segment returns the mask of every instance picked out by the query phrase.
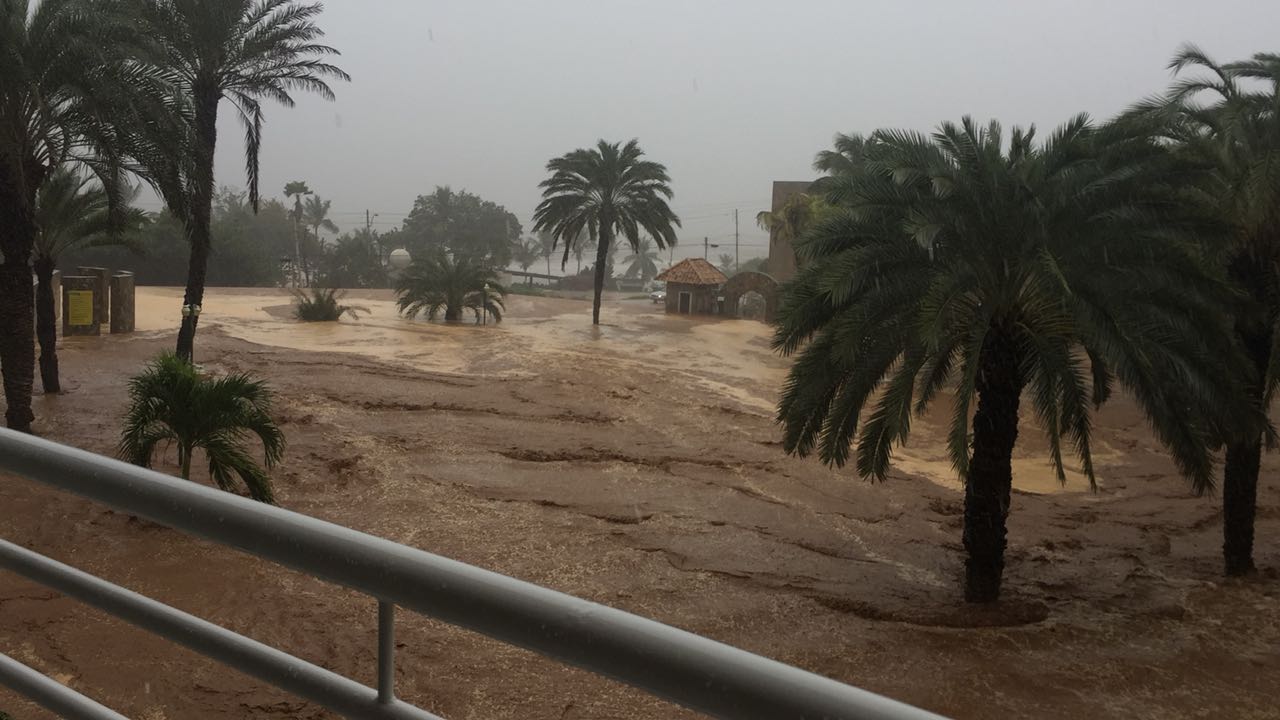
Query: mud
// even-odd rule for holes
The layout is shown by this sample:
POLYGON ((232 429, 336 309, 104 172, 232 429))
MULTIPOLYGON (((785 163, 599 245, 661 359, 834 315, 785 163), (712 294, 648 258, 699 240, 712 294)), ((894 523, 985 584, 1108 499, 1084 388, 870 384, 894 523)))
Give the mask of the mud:
MULTIPOLYGON (((397 318, 387 293, 352 293, 348 299, 372 311, 358 322, 294 324, 284 293, 211 290, 197 341, 197 360, 211 371, 247 370, 265 377, 278 391, 278 413, 290 443, 286 463, 274 475, 282 506, 651 617, 955 717, 1279 717, 1273 681, 1280 673, 1279 493, 1275 457, 1266 458, 1258 524, 1260 576, 1231 583, 1220 578, 1220 500, 1192 496, 1130 402, 1121 397, 1097 417, 1099 489, 1093 493, 1076 473, 1059 486, 1033 420, 1024 418, 1018 451, 1004 602, 993 608, 967 608, 959 598, 961 499, 942 450, 948 406, 918 421, 887 482, 871 484, 782 453, 770 413, 787 364, 769 352, 767 328, 751 321, 709 322, 667 317, 646 301, 610 301, 601 328, 590 327, 588 302, 513 297, 502 325, 447 327, 397 318)), ((23 481, 0 477, 0 535, 368 683, 374 678, 375 605, 366 598, 23 481)), ((0 574, 0 649, 135 718, 324 718, 321 710, 11 575, 0 574)), ((668 718, 694 715, 627 688, 426 619, 401 615, 397 688, 408 699, 449 718, 668 718)), ((62 346, 65 394, 36 398, 40 434, 90 450, 111 452, 125 400, 124 378, 172 341, 178 290, 141 288, 135 336, 69 339, 62 346)), ((49 717, 0 690, 0 710, 22 719, 49 717)))

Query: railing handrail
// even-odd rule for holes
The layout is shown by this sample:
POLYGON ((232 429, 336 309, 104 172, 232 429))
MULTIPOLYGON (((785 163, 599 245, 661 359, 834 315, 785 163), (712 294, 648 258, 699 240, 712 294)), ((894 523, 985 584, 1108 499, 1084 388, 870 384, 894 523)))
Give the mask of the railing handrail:
POLYGON ((765 658, 654 621, 306 516, 56 443, 0 429, 0 471, 10 472, 373 596, 379 599, 636 686, 660 697, 715 716, 738 718, 802 718, 920 720, 939 718, 931 713, 765 658))

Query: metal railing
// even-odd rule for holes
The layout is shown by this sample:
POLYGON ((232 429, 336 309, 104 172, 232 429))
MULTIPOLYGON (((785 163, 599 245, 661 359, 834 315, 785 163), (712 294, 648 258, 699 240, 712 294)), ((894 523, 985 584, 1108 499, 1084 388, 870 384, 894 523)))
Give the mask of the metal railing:
MULTIPOLYGON (((437 716, 394 698, 394 608, 399 606, 629 684, 686 707, 721 718, 936 720, 936 715, 657 622, 309 517, 34 437, 0 429, 0 471, 16 474, 370 595, 378 601, 378 681, 375 689, 0 539, 0 566, 350 718, 423 720, 437 716)), ((119 720, 122 716, 0 654, 0 683, 73 720, 119 720)))

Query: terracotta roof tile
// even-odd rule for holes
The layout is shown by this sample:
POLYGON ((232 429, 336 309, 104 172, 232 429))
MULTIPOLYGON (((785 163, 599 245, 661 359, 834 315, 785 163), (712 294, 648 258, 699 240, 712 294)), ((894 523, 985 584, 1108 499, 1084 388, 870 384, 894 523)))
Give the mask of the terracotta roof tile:
POLYGON ((727 277, 707 260, 700 258, 689 258, 678 263, 656 276, 656 280, 671 283, 697 285, 720 285, 727 281, 727 277))

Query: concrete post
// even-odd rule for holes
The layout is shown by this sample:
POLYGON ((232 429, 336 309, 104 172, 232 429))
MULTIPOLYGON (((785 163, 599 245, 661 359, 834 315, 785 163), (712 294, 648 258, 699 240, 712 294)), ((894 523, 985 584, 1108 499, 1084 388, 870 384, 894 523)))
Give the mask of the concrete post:
POLYGON ((100 325, 109 325, 110 319, 109 292, 110 272, 107 268, 81 266, 77 268, 78 275, 94 277, 99 282, 95 290, 95 310, 97 321, 100 325))
POLYGON ((92 335, 100 335, 101 329, 97 307, 100 300, 98 288, 98 278, 91 276, 68 276, 62 279, 63 300, 62 305, 62 328, 64 337, 92 335))
POLYGON ((110 287, 110 330, 112 334, 133 332, 135 325, 135 280, 132 272, 119 272, 112 276, 110 287))

